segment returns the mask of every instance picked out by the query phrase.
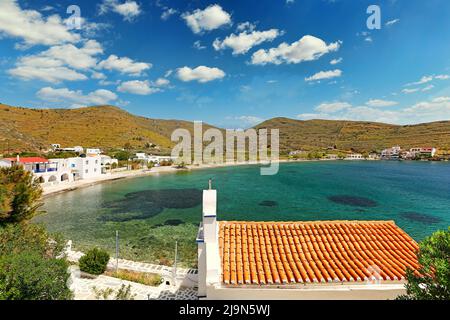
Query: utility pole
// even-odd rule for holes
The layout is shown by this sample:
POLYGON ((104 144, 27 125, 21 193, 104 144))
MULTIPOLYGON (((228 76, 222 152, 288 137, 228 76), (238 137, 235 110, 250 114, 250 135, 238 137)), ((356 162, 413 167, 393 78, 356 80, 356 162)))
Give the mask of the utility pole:
POLYGON ((118 271, 118 267, 119 251, 119 234, 117 229, 116 232, 116 275, 118 271))
POLYGON ((175 255, 173 271, 173 280, 174 286, 176 286, 176 282, 177 268, 177 257, 178 243, 176 240, 175 245, 175 255))

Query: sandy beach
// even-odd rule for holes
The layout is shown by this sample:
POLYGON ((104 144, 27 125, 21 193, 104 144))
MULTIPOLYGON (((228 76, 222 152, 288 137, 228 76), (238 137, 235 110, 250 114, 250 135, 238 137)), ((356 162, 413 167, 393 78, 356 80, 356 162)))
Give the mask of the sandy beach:
MULTIPOLYGON (((64 192, 72 191, 84 187, 92 186, 101 183, 105 182, 138 177, 156 175, 169 173, 173 173, 185 170, 195 170, 213 168, 247 165, 265 165, 265 163, 259 162, 249 162, 229 163, 223 162, 225 163, 215 164, 189 165, 184 169, 180 169, 175 167, 169 166, 154 167, 150 169, 144 169, 128 171, 122 171, 109 173, 95 178, 79 180, 69 183, 60 183, 56 185, 43 187, 43 195, 44 197, 64 192)), ((278 160, 276 161, 272 161, 278 163, 288 162, 291 160, 278 160)))

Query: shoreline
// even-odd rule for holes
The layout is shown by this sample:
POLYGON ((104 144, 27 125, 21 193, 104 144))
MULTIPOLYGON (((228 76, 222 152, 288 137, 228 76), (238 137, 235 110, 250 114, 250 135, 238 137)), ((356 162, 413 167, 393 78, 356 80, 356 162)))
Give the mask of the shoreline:
MULTIPOLYGON (((119 180, 136 178, 140 177, 157 175, 161 174, 172 173, 195 170, 220 168, 223 167, 228 167, 250 165, 263 165, 266 163, 260 162, 251 162, 227 163, 225 162, 221 164, 212 164, 188 165, 185 169, 181 169, 171 166, 154 167, 150 169, 143 169, 130 171, 126 171, 106 174, 102 176, 94 178, 76 181, 71 183, 54 185, 56 186, 43 187, 43 198, 47 198, 51 196, 67 192, 78 190, 78 189, 92 186, 106 182, 111 182, 119 180)), ((301 162, 284 159, 281 160, 273 161, 274 163, 297 162, 301 162)), ((319 160, 301 160, 304 161, 321 161, 319 160)))
MULTIPOLYGON (((241 162, 227 163, 225 162, 220 164, 210 164, 190 165, 186 166, 186 169, 179 169, 172 166, 154 167, 150 169, 145 169, 125 171, 105 174, 99 177, 89 179, 81 180, 66 184, 62 183, 54 186, 43 187, 43 198, 47 198, 51 196, 67 192, 78 190, 78 189, 92 186, 106 182, 111 182, 119 180, 150 176, 186 171, 218 168, 251 165, 267 165, 267 162, 241 162)), ((384 161, 382 160, 373 160, 369 159, 361 160, 347 160, 321 159, 323 160, 315 159, 310 160, 306 159, 289 160, 291 159, 280 159, 271 162, 276 163, 291 163, 331 161, 345 161, 349 162, 368 161, 384 161)))

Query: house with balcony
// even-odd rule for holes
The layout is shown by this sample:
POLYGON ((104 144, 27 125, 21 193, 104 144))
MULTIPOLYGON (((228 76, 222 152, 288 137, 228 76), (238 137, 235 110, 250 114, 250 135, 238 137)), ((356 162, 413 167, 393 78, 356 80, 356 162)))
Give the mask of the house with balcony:
POLYGON ((39 157, 22 157, 18 156, 15 158, 8 158, 1 160, 8 166, 16 165, 20 165, 26 170, 32 172, 36 179, 41 183, 45 185, 52 185, 57 184, 61 182, 69 182, 73 181, 73 179, 69 167, 65 165, 65 159, 56 159, 50 160, 45 158, 39 157))
POLYGON ((396 146, 382 150, 381 155, 381 159, 384 160, 398 160, 400 159, 401 151, 401 147, 399 146, 396 146))
POLYGON ((245 221, 217 221, 217 191, 212 189, 210 184, 209 190, 203 190, 203 216, 197 237, 198 251, 198 294, 201 299, 263 300, 286 299, 318 300, 335 299, 394 299, 405 292, 405 277, 407 268, 414 270, 419 268, 416 253, 419 245, 392 221, 287 221, 283 222, 245 221))
POLYGON ((412 158, 430 158, 434 157, 437 151, 437 149, 433 147, 414 147, 416 148, 411 148, 409 151, 412 158))

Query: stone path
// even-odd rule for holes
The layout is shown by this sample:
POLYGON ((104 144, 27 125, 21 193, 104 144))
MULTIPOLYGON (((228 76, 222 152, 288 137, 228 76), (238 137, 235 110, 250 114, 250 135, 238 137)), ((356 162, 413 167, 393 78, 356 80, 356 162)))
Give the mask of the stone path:
MULTIPOLYGON (((176 276, 174 280, 173 268, 165 266, 141 262, 136 262, 119 258, 118 263, 118 268, 139 272, 143 272, 159 274, 163 280, 162 284, 157 287, 148 286, 133 282, 127 281, 112 277, 101 275, 93 279, 89 279, 81 277, 78 266, 71 266, 70 269, 71 274, 70 285, 75 294, 75 299, 81 300, 90 299, 95 299, 94 287, 100 290, 110 288, 116 291, 120 288, 122 284, 131 285, 131 292, 136 295, 135 299, 146 300, 151 299, 174 300, 197 300, 197 295, 198 273, 197 269, 177 268, 176 276)), ((81 252, 71 250, 71 242, 69 241, 66 251, 67 261, 76 262, 85 254, 81 252)), ((108 269, 115 270, 116 266, 116 260, 111 258, 108 264, 108 269)))
POLYGON ((157 287, 149 286, 112 277, 101 275, 91 279, 81 277, 77 266, 71 266, 70 269, 71 274, 70 281, 70 288, 74 293, 75 300, 90 300, 103 299, 96 296, 96 293, 94 289, 103 290, 109 288, 115 291, 111 294, 108 299, 114 299, 115 293, 120 289, 123 284, 126 286, 130 285, 130 291, 134 300, 197 300, 197 288, 185 288, 178 286, 167 285, 164 283, 157 287))

